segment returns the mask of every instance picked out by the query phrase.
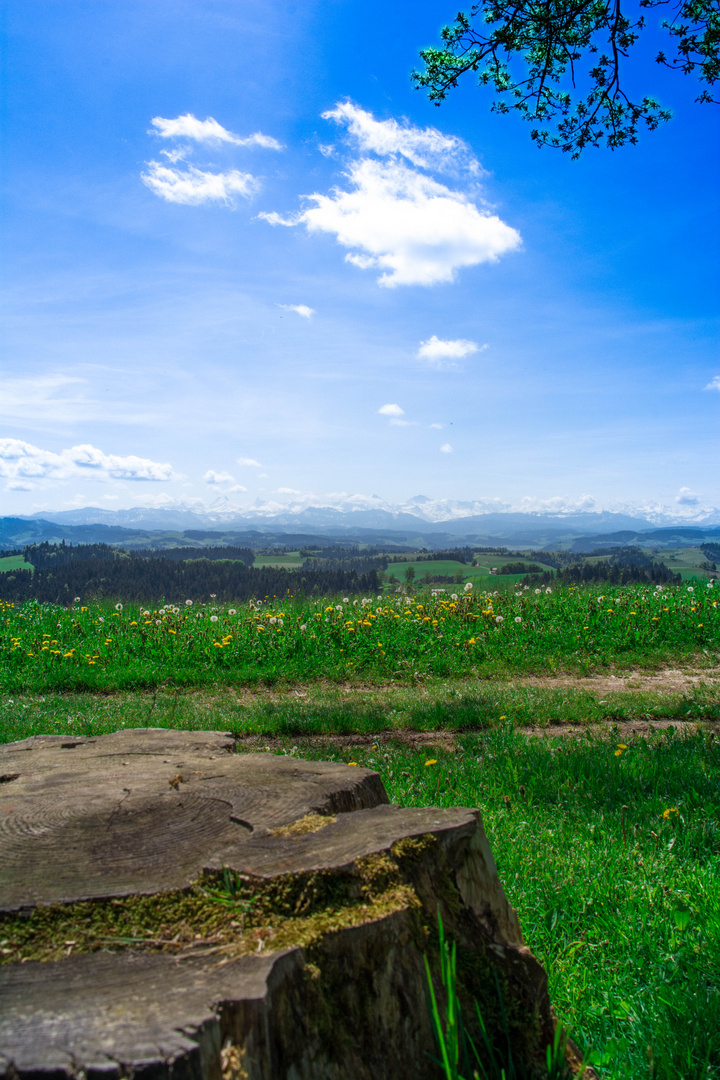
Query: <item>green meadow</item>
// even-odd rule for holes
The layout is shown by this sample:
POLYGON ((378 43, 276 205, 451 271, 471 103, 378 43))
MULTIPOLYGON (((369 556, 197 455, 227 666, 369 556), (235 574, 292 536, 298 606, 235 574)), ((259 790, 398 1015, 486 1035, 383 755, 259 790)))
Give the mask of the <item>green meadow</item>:
POLYGON ((561 1020, 603 1080, 720 1080, 720 711, 718 586, 697 581, 689 586, 487 590, 459 587, 456 593, 274 600, 233 606, 189 603, 172 607, 106 603, 79 605, 4 604, 0 613, 0 738, 6 742, 38 734, 97 735, 126 727, 202 728, 233 732, 239 748, 365 764, 380 772, 392 801, 407 805, 467 805, 480 807, 504 887, 521 920, 526 941, 549 972, 551 997, 561 1020))

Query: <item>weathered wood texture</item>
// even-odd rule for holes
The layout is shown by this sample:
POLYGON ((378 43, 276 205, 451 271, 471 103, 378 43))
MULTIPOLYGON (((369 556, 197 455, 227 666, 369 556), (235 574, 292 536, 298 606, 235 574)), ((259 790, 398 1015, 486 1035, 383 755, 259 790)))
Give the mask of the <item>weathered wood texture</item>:
POLYGON ((311 813, 334 814, 388 802, 380 777, 370 771, 333 763, 307 762, 261 754, 236 755, 234 739, 221 733, 144 729, 123 731, 95 738, 38 737, 0 746, 0 848, 0 912, 41 904, 167 890, 187 886, 218 851, 234 851, 254 832, 282 825, 311 813))
MULTIPOLYGON (((67 903, 151 894, 187 887, 205 872, 228 868, 266 900, 276 895, 290 921, 267 915, 267 925, 238 929, 220 950, 102 948, 50 962, 11 962, 0 965, 0 1077, 10 1080, 114 1080, 121 1077, 166 1080, 406 1080, 439 1076, 427 1007, 423 954, 436 955, 437 912, 457 944, 462 997, 480 1000, 491 1031, 504 1043, 496 989, 501 986, 515 1058, 531 1072, 539 1068, 555 1028, 545 973, 524 944, 518 921, 502 890, 477 810, 468 809, 403 809, 389 805, 379 776, 367 770, 261 754, 235 755, 233 741, 222 734, 140 730, 83 740, 40 738, 0 747, 0 906, 7 923, 45 904, 62 913, 67 903), (338 911, 324 905, 335 896, 338 911)), ((571 1047, 567 1059, 571 1073, 578 1064, 571 1047)))

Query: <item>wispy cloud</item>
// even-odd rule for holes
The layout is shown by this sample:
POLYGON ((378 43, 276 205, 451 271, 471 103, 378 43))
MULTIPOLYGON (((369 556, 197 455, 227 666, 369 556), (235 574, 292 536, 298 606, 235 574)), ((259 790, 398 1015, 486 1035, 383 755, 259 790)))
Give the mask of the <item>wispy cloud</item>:
POLYGON ((169 202, 187 205, 198 205, 209 202, 218 202, 233 205, 237 197, 250 198, 259 188, 259 183, 251 174, 233 170, 216 173, 204 171, 191 166, 182 170, 171 167, 156 161, 149 161, 147 172, 141 174, 142 182, 155 194, 169 202))
POLYGON ((479 346, 476 342, 465 339, 443 340, 434 335, 429 340, 421 342, 417 353, 417 357, 426 361, 428 365, 438 370, 460 370, 459 360, 466 356, 488 349, 487 345, 479 346))
POLYGON ((493 214, 481 212, 466 195, 396 161, 381 162, 366 158, 351 164, 347 173, 350 190, 334 189, 329 195, 313 194, 307 198, 316 205, 289 219, 275 212, 258 215, 272 225, 294 226, 303 224, 308 231, 334 234, 339 244, 350 250, 344 259, 359 268, 381 270, 378 281, 381 286, 416 285, 428 286, 454 281, 458 269, 496 260, 502 255, 520 247, 520 234, 493 214))
POLYGON ((303 304, 293 305, 279 304, 275 305, 284 310, 294 312, 304 318, 309 320, 316 313, 315 309, 303 304))
POLYGON ((158 117, 152 118, 153 129, 148 132, 165 138, 188 139, 202 143, 216 144, 224 142, 239 146, 257 146, 262 148, 278 150, 284 149, 282 144, 272 137, 259 132, 243 137, 236 135, 218 123, 214 118, 210 117, 203 121, 188 113, 173 119, 158 117))
POLYGON ((46 481, 67 480, 83 477, 101 481, 119 480, 134 481, 168 481, 176 478, 170 463, 161 463, 131 455, 127 456, 108 454, 89 444, 78 445, 58 453, 42 449, 24 441, 13 439, 2 439, 0 443, 0 476, 5 478, 12 490, 29 490, 46 481))
POLYGON ((710 382, 705 386, 704 390, 713 390, 720 391, 720 375, 716 375, 716 376, 712 378, 710 382))
POLYGON ((255 459, 246 457, 240 457, 235 460, 242 466, 262 468, 263 467, 260 462, 255 459))
POLYGON ((453 453, 453 447, 448 443, 444 443, 440 448, 440 452, 447 454, 453 453))
POLYGON ((445 135, 435 128, 420 128, 406 121, 400 123, 393 118, 383 121, 375 119, 374 115, 349 101, 338 105, 322 114, 323 119, 332 120, 345 126, 362 151, 374 152, 380 156, 400 155, 416 167, 431 168, 437 171, 455 171, 461 168, 477 175, 480 171, 479 164, 466 143, 457 137, 445 135))

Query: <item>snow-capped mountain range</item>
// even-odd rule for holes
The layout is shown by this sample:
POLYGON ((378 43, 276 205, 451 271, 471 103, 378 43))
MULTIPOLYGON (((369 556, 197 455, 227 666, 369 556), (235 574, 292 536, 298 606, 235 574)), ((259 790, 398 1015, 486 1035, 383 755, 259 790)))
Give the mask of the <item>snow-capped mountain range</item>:
POLYGON ((282 493, 281 497, 257 501, 243 508, 223 497, 209 505, 199 501, 179 502, 168 498, 155 504, 119 510, 92 507, 54 512, 47 509, 29 516, 66 525, 101 524, 149 529, 225 529, 256 527, 287 527, 309 529, 350 528, 427 530, 428 526, 454 533, 498 533, 539 526, 573 530, 587 534, 683 525, 720 526, 720 509, 693 502, 667 506, 654 502, 598 508, 590 496, 574 501, 559 499, 524 499, 518 504, 505 503, 498 499, 460 500, 432 499, 420 494, 402 503, 392 503, 375 496, 339 494, 323 497, 282 493))

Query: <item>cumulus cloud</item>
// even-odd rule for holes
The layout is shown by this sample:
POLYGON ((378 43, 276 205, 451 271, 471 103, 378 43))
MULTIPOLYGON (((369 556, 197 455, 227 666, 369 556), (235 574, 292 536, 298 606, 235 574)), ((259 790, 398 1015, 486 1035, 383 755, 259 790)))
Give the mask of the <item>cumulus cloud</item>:
POLYGON ((433 128, 421 128, 394 120, 378 121, 368 112, 347 101, 322 115, 345 126, 361 155, 348 162, 345 187, 334 187, 329 194, 315 193, 307 196, 308 208, 288 217, 276 212, 264 212, 258 215, 272 225, 292 227, 302 225, 309 231, 333 234, 340 245, 349 249, 345 260, 362 269, 380 270, 378 281, 382 286, 429 285, 453 281, 459 268, 497 260, 502 255, 521 246, 520 234, 495 215, 474 205, 480 168, 465 142, 453 136, 447 136, 433 128), (470 183, 471 193, 446 186, 420 169, 463 174, 470 183))
POLYGON ((710 382, 705 386, 704 390, 713 390, 720 391, 720 375, 716 375, 716 376, 712 378, 710 382))
POLYGON ((689 487, 681 487, 675 499, 675 503, 680 505, 693 506, 699 505, 700 499, 689 487))
POLYGON ((475 174, 480 172, 479 164, 464 141, 454 136, 447 136, 433 127, 419 128, 406 121, 401 124, 393 118, 383 121, 376 120, 372 114, 350 102, 344 102, 321 114, 323 118, 345 126, 362 151, 371 151, 381 156, 400 155, 417 167, 446 171, 462 168, 475 174))
POLYGON ((246 492, 247 488, 237 483, 234 476, 226 472, 217 472, 213 470, 208 470, 203 478, 208 485, 222 488, 223 494, 240 493, 246 492))
POLYGON ((148 171, 140 175, 143 183, 155 194, 169 202, 187 205, 198 205, 209 202, 220 202, 233 206, 237 196, 249 199, 259 188, 259 183, 251 174, 233 170, 216 173, 201 170, 191 166, 181 170, 156 161, 149 161, 148 171))
POLYGON ((439 448, 442 453, 448 454, 453 452, 453 447, 449 443, 445 443, 439 448))
POLYGON ((487 349, 487 345, 479 346, 476 342, 466 339, 444 340, 433 335, 429 340, 421 342, 417 353, 417 357, 426 361, 428 365, 439 370, 460 370, 458 361, 468 355, 487 349))
POLYGON ((183 138, 193 140, 197 142, 214 144, 225 142, 240 146, 258 146, 262 148, 279 150, 284 147, 277 140, 258 132, 246 137, 241 137, 231 132, 218 123, 214 118, 209 117, 204 121, 199 120, 193 115, 189 113, 173 119, 158 117, 152 118, 153 129, 148 132, 166 138, 183 138))
POLYGON ((397 404, 391 403, 381 406, 377 411, 379 415, 394 417, 401 417, 405 414, 403 409, 397 404))
POLYGON ((315 309, 303 304, 295 305, 277 304, 277 306, 284 310, 294 312, 304 318, 309 320, 316 313, 315 309))
POLYGON ((238 464, 247 467, 253 467, 262 468, 261 463, 255 459, 251 458, 244 457, 240 457, 236 460, 238 464))
POLYGON ((396 160, 379 161, 366 158, 352 163, 348 171, 349 190, 333 189, 329 195, 313 194, 307 198, 316 205, 289 219, 275 213, 261 213, 261 217, 273 225, 295 226, 302 223, 309 232, 325 232, 335 235, 338 243, 349 250, 345 260, 363 269, 381 270, 378 281, 382 286, 415 285, 429 286, 453 281, 459 268, 497 260, 503 254, 517 249, 521 244, 520 234, 493 214, 480 211, 464 193, 450 188, 396 160))
POLYGON ((4 439, 0 441, 0 477, 7 479, 13 490, 26 490, 46 481, 68 480, 91 476, 94 480, 105 481, 116 480, 166 482, 176 477, 169 463, 161 463, 131 455, 127 456, 108 454, 89 444, 83 444, 58 452, 44 450, 22 440, 4 439), (19 483, 29 486, 20 488, 19 483))

